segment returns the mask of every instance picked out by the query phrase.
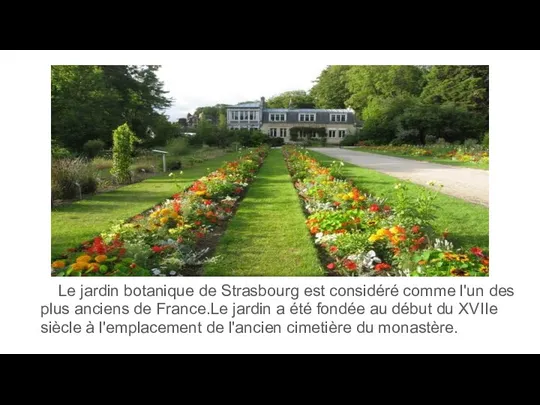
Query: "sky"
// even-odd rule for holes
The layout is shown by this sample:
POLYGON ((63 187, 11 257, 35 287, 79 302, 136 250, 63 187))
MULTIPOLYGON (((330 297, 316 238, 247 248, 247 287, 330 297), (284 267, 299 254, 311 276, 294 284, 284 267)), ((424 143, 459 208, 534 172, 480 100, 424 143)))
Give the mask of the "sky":
POLYGON ((196 58, 189 58, 189 62, 175 64, 171 63, 163 64, 157 74, 164 83, 164 88, 174 100, 173 104, 165 113, 172 122, 186 117, 188 112, 193 113, 197 107, 219 104, 234 104, 245 101, 258 100, 263 96, 267 99, 286 91, 295 90, 308 90, 313 86, 313 82, 327 65, 325 62, 315 63, 311 61, 290 63, 288 57, 281 60, 266 60, 260 57, 252 58, 245 54, 240 58, 233 57, 229 60, 203 58, 198 63, 196 58))

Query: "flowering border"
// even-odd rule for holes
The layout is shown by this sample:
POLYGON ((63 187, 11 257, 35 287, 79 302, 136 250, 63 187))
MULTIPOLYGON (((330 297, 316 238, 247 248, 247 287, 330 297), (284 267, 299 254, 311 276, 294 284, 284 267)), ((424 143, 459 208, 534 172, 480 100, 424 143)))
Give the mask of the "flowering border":
POLYGON ((220 168, 197 180, 169 199, 144 212, 116 225, 92 240, 82 243, 79 247, 68 250, 60 260, 54 260, 52 266, 52 276, 174 276, 181 275, 183 270, 190 267, 199 266, 211 259, 204 259, 210 248, 200 248, 201 243, 221 225, 225 225, 234 214, 238 203, 245 194, 248 187, 253 181, 268 154, 269 148, 264 146, 247 152, 237 159, 227 163, 220 168))
POLYGON ((323 263, 331 275, 364 276, 487 276, 489 272, 489 257, 481 248, 474 247, 468 251, 457 249, 446 239, 447 232, 437 238, 428 224, 434 218, 431 212, 437 192, 427 190, 412 203, 405 196, 406 184, 400 183, 395 186, 400 206, 392 209, 383 199, 361 192, 351 180, 342 179, 343 162, 333 162, 330 167, 324 167, 306 152, 294 147, 284 147, 283 153, 296 190, 303 202, 307 218, 306 223, 315 243, 320 249, 323 263))

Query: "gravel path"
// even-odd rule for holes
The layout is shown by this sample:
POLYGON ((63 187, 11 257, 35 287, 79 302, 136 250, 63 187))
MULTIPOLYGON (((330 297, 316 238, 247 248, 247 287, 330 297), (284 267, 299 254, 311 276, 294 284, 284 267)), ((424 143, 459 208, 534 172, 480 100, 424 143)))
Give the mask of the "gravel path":
POLYGON ((424 185, 431 180, 444 185, 442 192, 474 203, 489 206, 489 171, 443 165, 414 160, 336 148, 309 148, 315 151, 363 167, 375 170, 402 179, 409 179, 415 183, 424 185))

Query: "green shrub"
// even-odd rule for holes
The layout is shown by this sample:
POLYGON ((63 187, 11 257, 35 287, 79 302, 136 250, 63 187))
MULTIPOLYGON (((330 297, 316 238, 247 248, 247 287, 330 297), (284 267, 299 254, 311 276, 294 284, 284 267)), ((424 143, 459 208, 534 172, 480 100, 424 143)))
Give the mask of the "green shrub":
POLYGON ((489 148, 489 132, 486 132, 483 137, 482 141, 482 145, 486 148, 489 148))
POLYGON ((86 142, 83 146, 83 152, 85 156, 91 159, 99 155, 103 151, 105 147, 105 144, 102 140, 96 139, 92 140, 90 140, 86 142))
POLYGON ((189 142, 187 138, 179 137, 168 140, 165 150, 171 155, 177 156, 181 156, 189 153, 189 142))
POLYGON ((284 145, 284 139, 282 138, 271 137, 267 137, 266 142, 268 144, 272 147, 279 147, 284 145))
POLYGON ((435 144, 437 140, 437 137, 434 135, 426 135, 425 140, 426 144, 429 145, 435 144))
POLYGON ((53 199, 74 199, 78 197, 78 188, 76 183, 79 183, 83 194, 93 193, 97 191, 98 183, 97 173, 93 165, 81 158, 74 159, 60 159, 52 161, 51 172, 51 188, 53 199))
POLYGON ((477 139, 469 138, 463 142, 464 147, 468 148, 471 147, 472 147, 478 144, 478 140, 477 139))
POLYGON ((52 145, 51 150, 52 158, 55 159, 61 159, 68 158, 72 156, 71 152, 67 149, 59 146, 57 145, 52 145))
POLYGON ((356 135, 348 135, 342 140, 340 144, 343 146, 355 146, 360 141, 359 136, 355 134, 356 135))
POLYGON ((122 184, 130 182, 131 178, 129 169, 132 162, 132 154, 134 150, 134 143, 139 141, 138 139, 126 123, 117 128, 113 133, 113 167, 111 170, 111 174, 116 178, 118 182, 122 184))

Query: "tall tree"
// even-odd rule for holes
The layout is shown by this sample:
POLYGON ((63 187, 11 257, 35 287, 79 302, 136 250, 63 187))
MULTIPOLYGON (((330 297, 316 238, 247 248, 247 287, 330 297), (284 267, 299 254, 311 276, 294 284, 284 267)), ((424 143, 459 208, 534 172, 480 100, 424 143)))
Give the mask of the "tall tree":
POLYGON ((421 95, 424 102, 442 104, 446 102, 452 102, 457 105, 478 113, 485 119, 487 124, 489 104, 489 66, 473 65, 451 66, 432 66, 429 70, 426 76, 427 83, 421 95))
POLYGON ((269 108, 315 108, 315 101, 313 97, 304 90, 295 90, 293 91, 289 91, 282 93, 267 100, 266 105, 269 108))
POLYGON ((52 139, 73 150, 80 151, 86 141, 92 139, 100 139, 110 146, 112 142, 111 132, 123 122, 127 122, 141 140, 148 139, 148 128, 153 126, 156 122, 163 123, 163 117, 158 117, 161 111, 169 106, 171 102, 156 74, 158 66, 51 66, 51 121, 52 139))
POLYGON ((387 66, 354 66, 347 71, 347 87, 351 94, 351 96, 347 102, 359 114, 368 105, 369 101, 377 97, 384 97, 382 98, 401 96, 418 96, 421 92, 425 81, 423 69, 417 66, 407 65, 391 65, 387 66))
POLYGON ((351 97, 351 93, 347 87, 347 73, 352 66, 348 65, 331 65, 322 71, 317 79, 315 84, 310 91, 311 96, 314 98, 317 108, 333 108, 337 109, 346 108, 346 101, 351 97))

